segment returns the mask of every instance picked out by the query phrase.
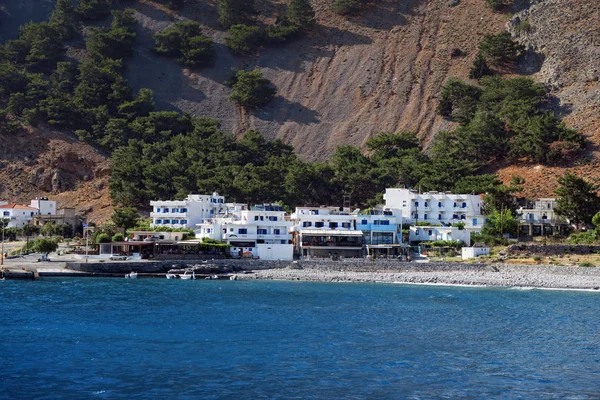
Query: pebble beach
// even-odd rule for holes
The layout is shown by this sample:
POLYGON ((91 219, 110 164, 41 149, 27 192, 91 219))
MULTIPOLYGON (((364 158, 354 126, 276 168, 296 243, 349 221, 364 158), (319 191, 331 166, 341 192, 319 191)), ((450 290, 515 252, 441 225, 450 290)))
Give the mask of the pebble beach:
POLYGON ((497 287, 526 287, 556 289, 600 290, 600 267, 591 267, 540 265, 491 264, 433 263, 419 263, 379 264, 371 265, 367 263, 354 265, 342 263, 312 263, 299 263, 287 268, 278 268, 254 270, 251 274, 240 275, 239 279, 284 280, 326 282, 376 282, 422 284, 486 286, 497 287))

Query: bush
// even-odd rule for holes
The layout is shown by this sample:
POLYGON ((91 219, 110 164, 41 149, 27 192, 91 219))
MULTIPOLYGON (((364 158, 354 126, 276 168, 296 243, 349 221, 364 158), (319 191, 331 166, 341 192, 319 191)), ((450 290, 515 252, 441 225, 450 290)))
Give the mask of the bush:
POLYGON ((595 265, 591 262, 583 262, 579 264, 579 267, 594 267, 595 265))
POLYGON ((273 98, 276 92, 276 89, 272 87, 271 82, 263 77, 262 73, 257 70, 249 72, 243 71, 238 71, 233 77, 231 83, 233 88, 233 92, 230 98, 239 105, 249 108, 259 108, 269 103, 273 98))
POLYGON ((303 28, 315 24, 315 13, 309 1, 307 0, 290 0, 288 6, 287 15, 287 19, 295 25, 303 28))
POLYGON ((478 54, 469 72, 469 79, 479 79, 484 76, 489 75, 493 75, 494 71, 490 69, 484 57, 478 54))
POLYGON ((264 34, 264 39, 267 43, 274 44, 278 44, 283 43, 293 38, 299 31, 298 25, 280 24, 271 26, 267 27, 264 34))
POLYGON ((110 14, 110 0, 79 0, 76 8, 76 12, 84 19, 102 19, 110 14))
POLYGON ((95 239, 96 243, 107 243, 111 242, 111 237, 106 233, 101 233, 97 235, 95 239))
POLYGON ((125 240, 124 235, 121 233, 116 233, 112 238, 112 242, 120 242, 125 240))
POLYGON ((154 52, 168 56, 176 57, 178 61, 191 68, 214 65, 216 54, 213 41, 209 38, 203 35, 200 24, 194 21, 186 21, 176 23, 171 27, 154 35, 155 41, 154 52))
POLYGON ((241 24, 231 26, 227 36, 225 38, 226 45, 235 53, 241 54, 249 52, 256 49, 260 46, 261 40, 263 36, 258 26, 249 26, 241 24))
POLYGON ((123 11, 113 11, 113 21, 110 29, 103 29, 94 27, 90 27, 88 37, 86 41, 86 47, 90 55, 97 60, 101 60, 105 58, 118 59, 124 58, 132 54, 137 34, 133 29, 136 23, 133 9, 127 9, 123 11))

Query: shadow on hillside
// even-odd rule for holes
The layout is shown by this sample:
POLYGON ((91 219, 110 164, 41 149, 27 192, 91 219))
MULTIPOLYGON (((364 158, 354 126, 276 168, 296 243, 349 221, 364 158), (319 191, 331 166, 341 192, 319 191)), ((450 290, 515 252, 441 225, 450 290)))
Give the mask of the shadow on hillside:
POLYGON ((521 56, 517 62, 518 73, 524 75, 532 75, 540 71, 542 67, 545 60, 545 55, 541 53, 536 52, 532 49, 528 48, 526 52, 521 56))
POLYGON ((133 55, 127 62, 128 67, 124 73, 131 86, 137 91, 141 88, 150 88, 153 92, 157 109, 182 111, 172 103, 183 100, 193 102, 200 102, 206 98, 205 94, 194 87, 193 78, 186 76, 183 72, 185 68, 175 60, 155 54, 152 50, 154 42, 152 30, 138 25, 137 31, 138 35, 138 42, 133 55))
POLYGON ((424 1, 420 0, 378 0, 367 6, 364 11, 357 15, 352 17, 348 17, 349 21, 366 27, 384 30, 390 30, 397 26, 406 25, 407 21, 407 15, 414 15, 414 9, 424 1))
POLYGON ((309 108, 299 103, 290 101, 280 96, 276 96, 268 106, 263 109, 254 111, 253 114, 256 118, 266 121, 273 121, 282 124, 287 121, 292 121, 302 125, 306 125, 318 123, 320 122, 320 114, 316 111, 309 108))

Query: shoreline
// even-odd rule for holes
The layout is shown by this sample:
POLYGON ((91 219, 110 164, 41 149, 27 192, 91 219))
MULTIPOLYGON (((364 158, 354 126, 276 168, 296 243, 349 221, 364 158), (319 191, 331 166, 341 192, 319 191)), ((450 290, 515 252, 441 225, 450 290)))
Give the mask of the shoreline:
POLYGON ((600 268, 596 267, 590 268, 579 267, 505 264, 492 266, 484 264, 474 265, 457 264, 451 265, 447 263, 436 266, 429 263, 418 265, 406 265, 396 269, 360 270, 353 269, 318 267, 312 266, 306 267, 267 269, 253 270, 251 274, 239 275, 240 280, 272 280, 318 282, 375 283, 389 283, 396 284, 485 288, 517 288, 525 290, 535 289, 554 290, 573 290, 595 292, 600 293, 600 268))

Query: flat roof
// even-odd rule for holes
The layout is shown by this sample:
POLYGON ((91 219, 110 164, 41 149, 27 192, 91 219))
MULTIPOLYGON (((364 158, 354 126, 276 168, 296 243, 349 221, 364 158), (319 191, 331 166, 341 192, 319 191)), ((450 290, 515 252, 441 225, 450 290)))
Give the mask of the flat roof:
POLYGON ((333 236, 363 236, 363 232, 359 230, 351 230, 343 231, 345 230, 322 229, 303 229, 298 232, 303 235, 310 235, 333 236))

